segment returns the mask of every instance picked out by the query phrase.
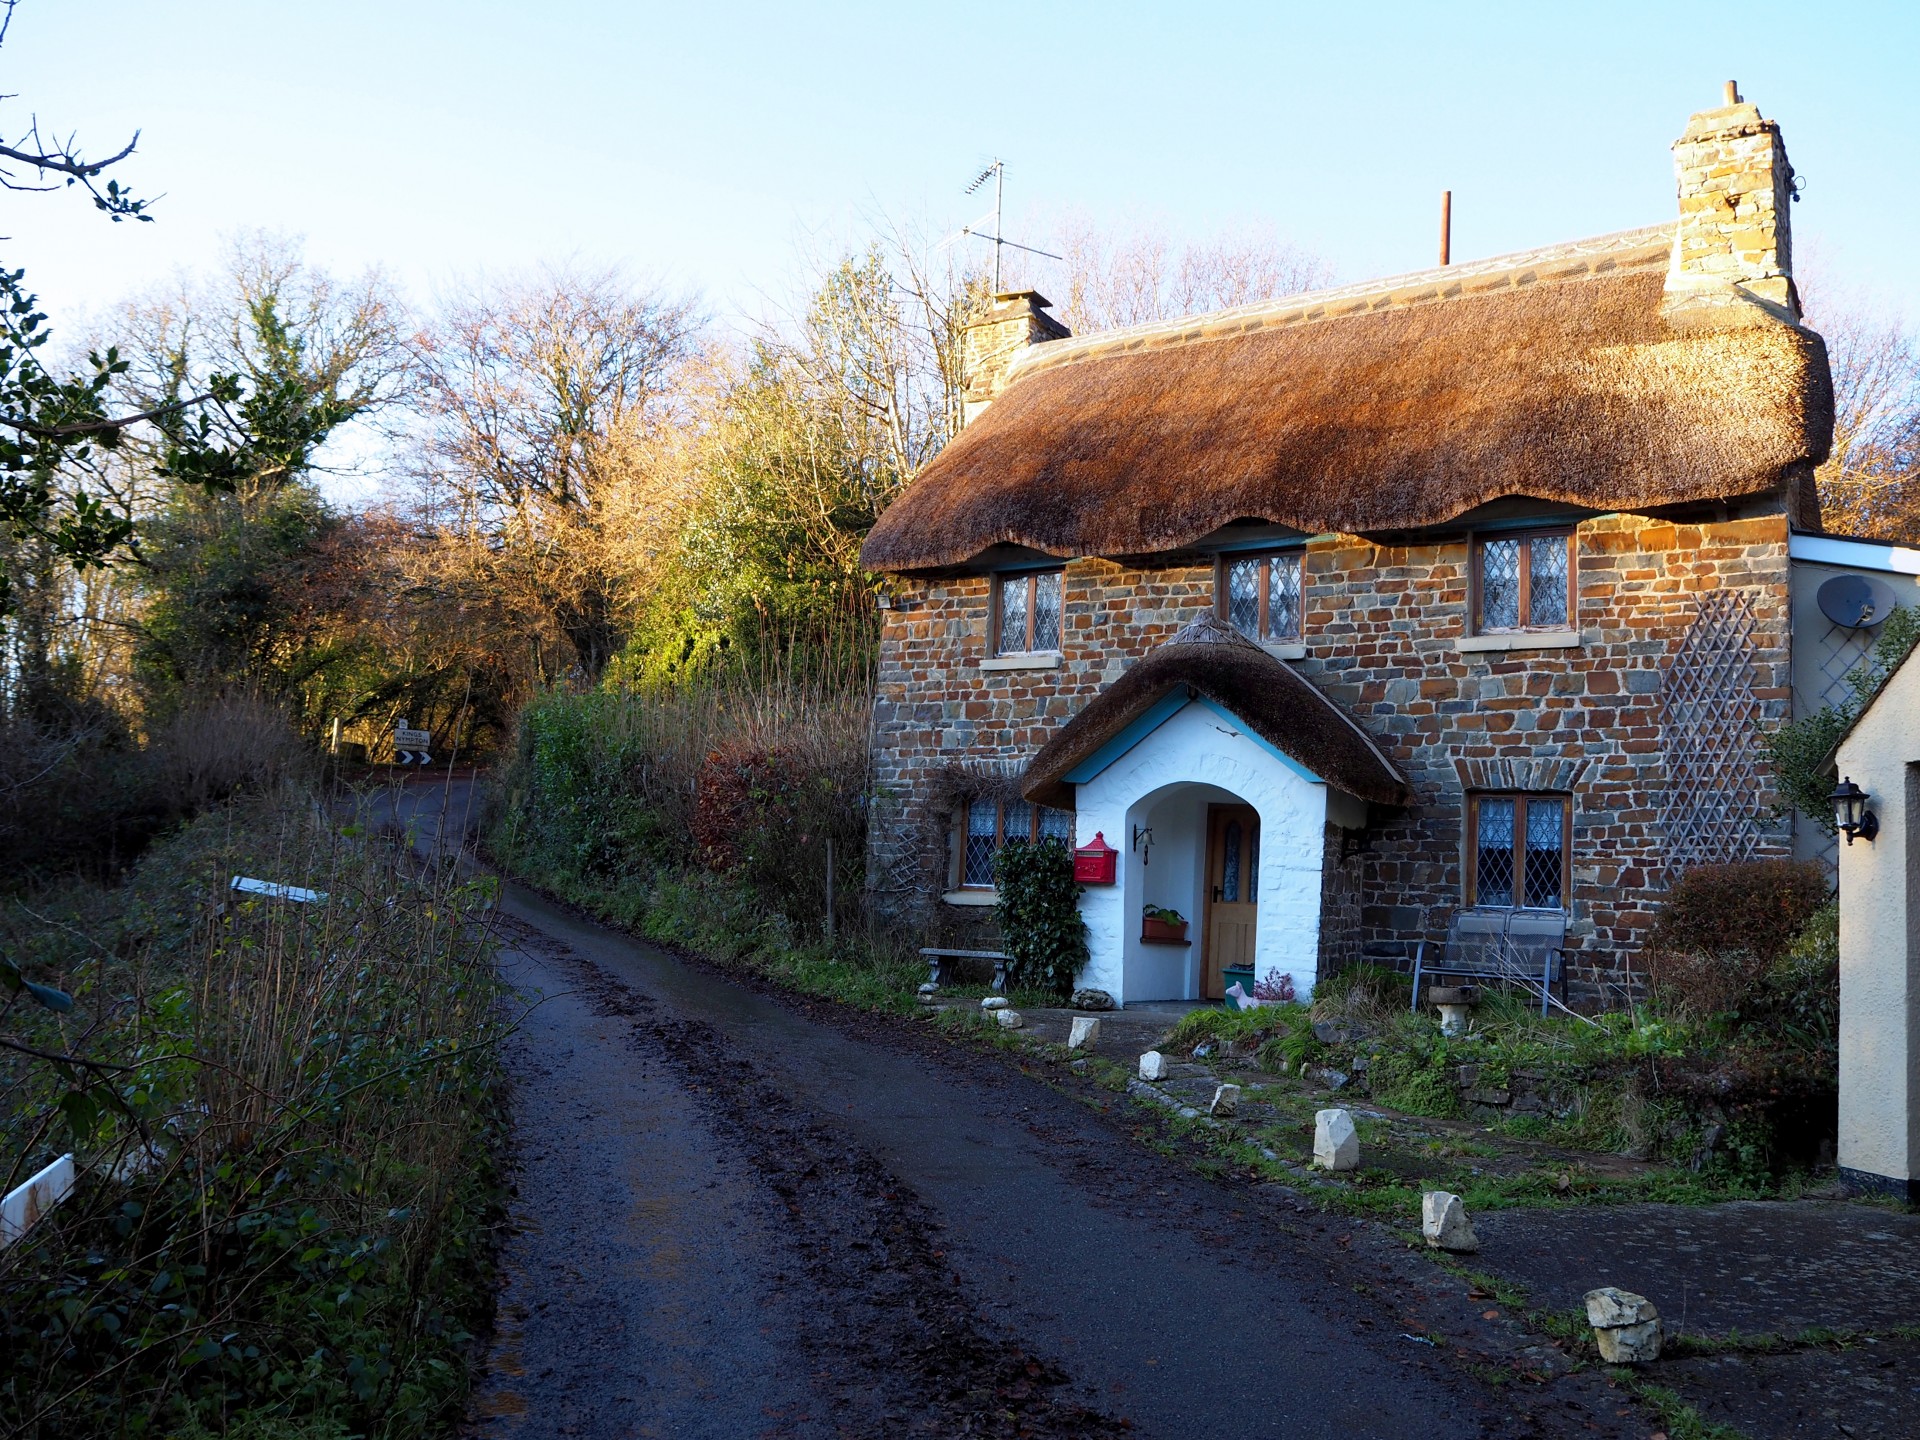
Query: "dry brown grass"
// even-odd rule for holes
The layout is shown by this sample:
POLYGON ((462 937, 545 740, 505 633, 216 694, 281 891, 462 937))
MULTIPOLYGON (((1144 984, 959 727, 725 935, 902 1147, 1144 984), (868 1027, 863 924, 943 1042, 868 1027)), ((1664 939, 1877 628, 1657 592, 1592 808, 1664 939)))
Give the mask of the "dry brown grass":
POLYGON ((294 730, 284 709, 256 696, 235 693, 210 696, 184 706, 150 736, 149 761, 162 801, 177 813, 195 813, 234 795, 267 793, 283 783, 308 778, 314 766, 314 751, 294 730))

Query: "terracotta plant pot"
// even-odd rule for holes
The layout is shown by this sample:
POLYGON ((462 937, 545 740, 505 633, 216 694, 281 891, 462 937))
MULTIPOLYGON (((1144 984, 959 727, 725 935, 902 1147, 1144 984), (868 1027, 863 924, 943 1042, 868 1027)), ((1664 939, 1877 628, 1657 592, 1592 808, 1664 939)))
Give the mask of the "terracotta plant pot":
POLYGON ((1176 925, 1152 917, 1143 918, 1142 940, 1154 942, 1182 942, 1187 938, 1188 922, 1182 922, 1176 925))

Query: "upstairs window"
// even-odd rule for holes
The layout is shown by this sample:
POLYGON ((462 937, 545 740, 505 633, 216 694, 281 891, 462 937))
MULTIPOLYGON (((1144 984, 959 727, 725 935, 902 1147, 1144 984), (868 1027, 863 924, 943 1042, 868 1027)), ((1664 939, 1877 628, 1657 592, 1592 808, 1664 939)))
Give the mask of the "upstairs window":
POLYGON ((1063 573, 1060 569, 997 575, 994 585, 993 654, 998 656, 1061 651, 1063 573))
POLYGON ((1003 801, 976 799, 965 806, 960 881, 963 888, 993 888, 993 859, 1003 844, 1010 839, 1040 840, 1056 839, 1070 848, 1074 841, 1074 813, 1015 800, 1003 801))
POLYGON ((1221 557, 1217 581, 1218 613, 1249 638, 1262 642, 1296 642, 1302 637, 1302 580, 1301 553, 1298 549, 1265 555, 1221 557))
POLYGON ((1467 904, 1473 908, 1566 909, 1570 875, 1571 802, 1565 795, 1527 794, 1477 794, 1468 797, 1468 857, 1467 904))
POLYGON ((1475 631, 1482 634, 1534 630, 1565 630, 1573 628, 1574 600, 1573 534, 1568 530, 1478 538, 1474 546, 1475 631))

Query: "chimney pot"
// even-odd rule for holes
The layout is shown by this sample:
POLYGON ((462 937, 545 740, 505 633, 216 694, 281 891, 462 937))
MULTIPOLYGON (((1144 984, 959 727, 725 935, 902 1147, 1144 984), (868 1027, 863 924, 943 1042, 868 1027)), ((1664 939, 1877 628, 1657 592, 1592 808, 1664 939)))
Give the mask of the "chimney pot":
POLYGON ((1726 105, 1730 106, 1742 103, 1736 81, 1730 80, 1725 82, 1724 93, 1726 105))

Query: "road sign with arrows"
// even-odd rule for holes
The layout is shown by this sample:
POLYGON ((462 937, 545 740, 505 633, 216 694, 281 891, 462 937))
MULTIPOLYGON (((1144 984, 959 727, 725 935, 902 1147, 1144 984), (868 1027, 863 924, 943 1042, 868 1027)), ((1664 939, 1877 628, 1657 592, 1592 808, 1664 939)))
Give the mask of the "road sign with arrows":
POLYGON ((430 765, 432 761, 430 750, 433 735, 428 730, 408 728, 404 723, 396 728, 394 736, 395 762, 400 765, 430 765))

